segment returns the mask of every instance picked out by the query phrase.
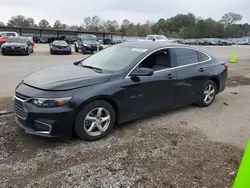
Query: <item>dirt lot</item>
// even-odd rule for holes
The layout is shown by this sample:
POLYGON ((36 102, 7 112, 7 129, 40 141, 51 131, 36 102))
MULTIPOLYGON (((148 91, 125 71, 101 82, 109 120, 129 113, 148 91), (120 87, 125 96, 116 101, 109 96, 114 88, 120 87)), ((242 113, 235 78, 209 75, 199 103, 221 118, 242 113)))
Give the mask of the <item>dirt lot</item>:
POLYGON ((162 112, 155 115, 122 125, 116 126, 111 135, 102 140, 94 142, 84 142, 75 137, 69 140, 41 138, 25 134, 14 122, 11 98, 9 92, 22 75, 41 68, 58 64, 58 60, 64 62, 81 58, 82 54, 75 54, 71 56, 50 56, 41 51, 29 57, 0 57, 0 62, 4 64, 5 71, 0 70, 1 89, 2 97, 0 101, 0 111, 10 112, 0 116, 0 187, 106 187, 148 187, 185 188, 189 187, 206 188, 221 188, 231 187, 241 160, 250 132, 249 122, 250 98, 250 72, 249 66, 250 56, 249 51, 250 47, 240 47, 204 47, 206 51, 218 56, 225 60, 229 60, 231 52, 237 51, 237 64, 230 64, 230 71, 227 89, 217 97, 213 105, 207 108, 201 108, 194 106, 188 106, 177 109, 162 112), (23 63, 21 67, 12 69, 19 62, 23 63), (37 61, 33 66, 32 61, 37 61))

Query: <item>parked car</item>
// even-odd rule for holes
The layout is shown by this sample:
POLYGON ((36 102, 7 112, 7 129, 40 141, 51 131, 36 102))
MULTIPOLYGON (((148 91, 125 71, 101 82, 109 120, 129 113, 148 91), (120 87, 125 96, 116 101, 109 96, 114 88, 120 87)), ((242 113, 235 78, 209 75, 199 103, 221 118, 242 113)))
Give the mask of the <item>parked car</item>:
POLYGON ((148 35, 146 38, 147 41, 151 41, 166 42, 174 42, 174 41, 167 38, 166 36, 162 35, 148 35))
POLYGON ((31 134, 50 137, 65 136, 70 136, 74 130, 80 138, 92 141, 100 139, 108 135, 115 124, 132 120, 139 117, 145 116, 163 109, 181 105, 197 103, 200 107, 206 107, 212 104, 216 95, 225 89, 228 71, 228 67, 225 62, 198 49, 174 43, 131 42, 114 45, 75 63, 48 68, 29 75, 16 87, 14 98, 14 110, 16 121, 26 132, 31 134))
POLYGON ((19 37, 9 37, 5 43, 1 46, 1 49, 2 55, 18 54, 29 55, 31 53, 33 53, 33 47, 31 42, 27 37, 23 37, 17 36, 19 37))
POLYGON ((102 50, 103 48, 103 47, 100 43, 99 41, 98 43, 97 37, 94 35, 90 35, 84 34, 86 35, 79 35, 74 43, 75 52, 81 51, 84 54, 88 51, 92 53, 92 52, 102 50))
POLYGON ((50 53, 53 54, 71 54, 71 45, 66 42, 67 41, 61 40, 54 40, 50 45, 50 53))
POLYGON ((9 37, 12 36, 12 37, 15 36, 19 36, 17 32, 16 32, 2 31, 4 32, 0 32, 0 48, 2 44, 6 42, 9 37))
POLYGON ((33 40, 35 43, 48 43, 48 39, 43 38, 35 36, 34 35, 33 40))

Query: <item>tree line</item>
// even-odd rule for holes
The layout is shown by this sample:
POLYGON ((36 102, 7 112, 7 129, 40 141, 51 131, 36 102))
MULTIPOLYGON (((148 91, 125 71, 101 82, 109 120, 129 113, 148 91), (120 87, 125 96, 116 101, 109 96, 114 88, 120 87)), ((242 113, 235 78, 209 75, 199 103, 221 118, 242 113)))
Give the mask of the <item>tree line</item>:
MULTIPOLYGON (((144 37, 150 34, 160 34, 165 35, 169 37, 176 38, 233 38, 245 36, 250 36, 250 25, 247 23, 243 24, 239 24, 243 17, 239 14, 230 12, 224 15, 221 20, 217 21, 211 18, 203 19, 200 17, 196 17, 193 13, 183 14, 177 14, 176 16, 165 19, 163 17, 156 22, 151 21, 147 21, 143 24, 139 23, 136 24, 126 19, 120 24, 115 20, 109 20, 105 21, 96 15, 97 16, 83 18, 83 24, 79 25, 68 25, 57 20, 51 25, 46 19, 42 19, 40 22, 36 23, 33 18, 27 17, 20 15, 12 16, 6 24, 8 26, 13 26, 43 28, 68 29, 78 30, 93 31, 98 31, 119 32, 125 36, 135 36, 144 37)), ((0 26, 6 23, 0 22, 0 26)))

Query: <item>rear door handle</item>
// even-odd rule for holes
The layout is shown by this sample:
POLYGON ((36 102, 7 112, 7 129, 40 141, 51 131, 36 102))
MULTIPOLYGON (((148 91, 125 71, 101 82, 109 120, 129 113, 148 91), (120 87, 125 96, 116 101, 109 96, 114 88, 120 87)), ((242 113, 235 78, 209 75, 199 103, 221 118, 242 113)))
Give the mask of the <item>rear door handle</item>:
POLYGON ((166 78, 171 79, 175 77, 174 75, 170 74, 169 73, 166 77, 166 78))
POLYGON ((197 71, 202 72, 203 72, 207 69, 201 68, 197 71))

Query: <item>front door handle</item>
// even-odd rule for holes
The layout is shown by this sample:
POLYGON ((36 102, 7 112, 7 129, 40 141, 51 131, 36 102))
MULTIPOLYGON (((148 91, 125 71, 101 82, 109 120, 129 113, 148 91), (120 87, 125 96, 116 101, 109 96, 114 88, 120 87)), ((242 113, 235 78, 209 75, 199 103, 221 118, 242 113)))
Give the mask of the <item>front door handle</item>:
POLYGON ((207 69, 201 68, 197 71, 202 72, 203 72, 207 69))
POLYGON ((166 77, 166 78, 171 79, 175 77, 174 75, 170 74, 169 73, 166 77))

